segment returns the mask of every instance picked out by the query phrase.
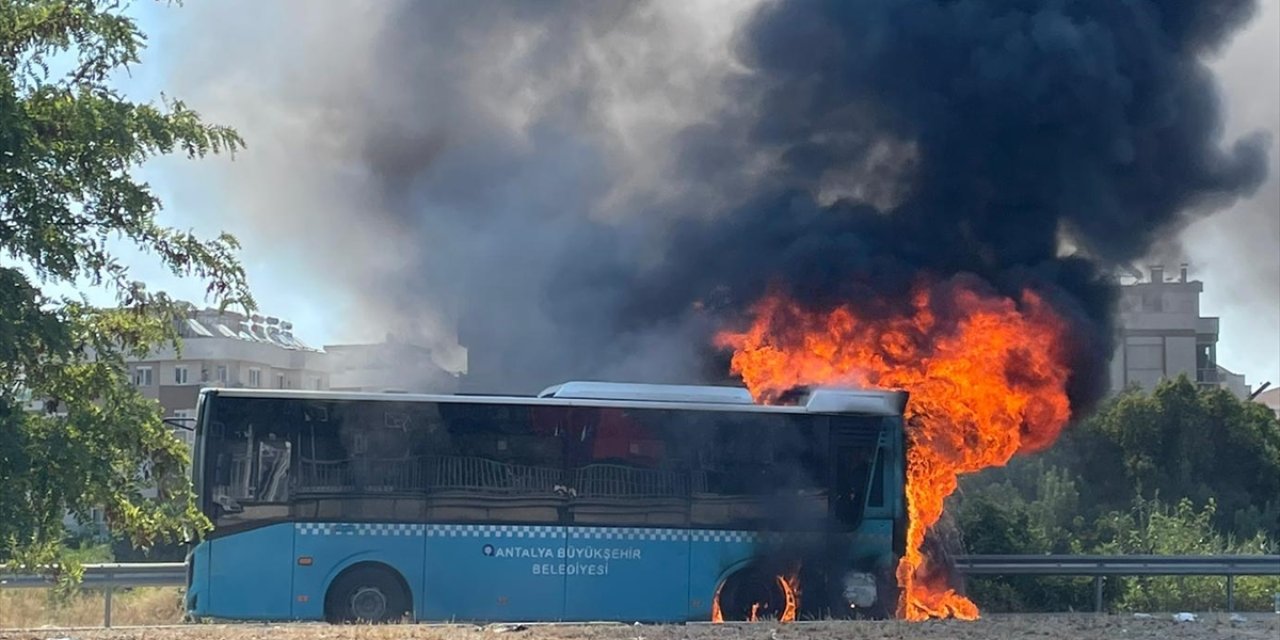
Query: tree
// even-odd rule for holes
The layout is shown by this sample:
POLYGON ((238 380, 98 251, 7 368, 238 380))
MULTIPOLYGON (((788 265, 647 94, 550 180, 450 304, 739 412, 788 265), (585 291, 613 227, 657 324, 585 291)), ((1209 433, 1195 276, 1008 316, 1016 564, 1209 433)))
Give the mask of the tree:
MULTIPOLYGON (((1008 466, 965 478, 947 506, 959 521, 969 553, 1272 553, 1280 529, 1280 423, 1267 407, 1239 399, 1223 389, 1200 389, 1184 377, 1162 383, 1149 393, 1133 390, 1111 399, 1094 414, 1072 427, 1052 449, 1034 457, 1014 459, 1008 466)), ((993 577, 969 580, 970 593, 980 605, 996 610, 1054 610, 1091 605, 1092 589, 1088 582, 1061 578, 993 577)), ((1120 608, 1204 605, 1221 598, 1222 588, 1217 579, 1175 580, 1161 578, 1108 581, 1105 600, 1120 608)), ((1238 602, 1258 606, 1276 581, 1241 581, 1238 602)))
POLYGON ((1213 524, 1219 531, 1246 538, 1260 532, 1280 537, 1280 422, 1266 406, 1240 400, 1224 389, 1200 389, 1184 377, 1163 382, 1150 393, 1131 392, 1120 395, 1079 426, 1078 433, 1064 443, 1064 449, 1088 447, 1088 451, 1078 451, 1076 471, 1082 478, 1114 478, 1119 474, 1123 480, 1110 487, 1097 487, 1099 495, 1094 506, 1101 511, 1123 510, 1136 498, 1159 498, 1175 502, 1185 498, 1200 507, 1216 501, 1213 524))
POLYGON ((243 142, 231 128, 206 124, 180 101, 134 104, 112 87, 111 75, 137 62, 146 38, 120 2, 85 0, 0 0, 0 251, 8 261, 0 266, 0 560, 41 563, 56 558, 63 538, 62 516, 69 511, 83 516, 91 507, 104 507, 110 527, 142 546, 180 538, 207 525, 198 512, 186 474, 187 452, 162 421, 156 403, 142 398, 127 380, 125 359, 177 338, 174 318, 180 309, 162 293, 150 293, 132 281, 109 240, 152 254, 176 275, 202 278, 215 302, 253 307, 230 235, 208 240, 157 223, 161 201, 130 173, 148 158, 177 151, 192 158, 239 149, 243 142), (86 281, 114 292, 120 305, 97 309, 84 298, 46 296, 40 286, 86 281), (146 463, 160 499, 144 500, 138 471, 146 463), (28 411, 28 398, 43 400, 41 411, 28 411))

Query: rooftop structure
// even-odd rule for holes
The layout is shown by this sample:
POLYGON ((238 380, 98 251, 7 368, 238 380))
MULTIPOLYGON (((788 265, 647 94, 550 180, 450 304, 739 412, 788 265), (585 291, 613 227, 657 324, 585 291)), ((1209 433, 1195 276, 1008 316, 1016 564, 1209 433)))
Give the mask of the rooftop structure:
POLYGON ((1218 364, 1216 350, 1219 334, 1219 318, 1200 316, 1200 295, 1203 291, 1204 282, 1189 279, 1187 265, 1180 266, 1177 277, 1168 278, 1162 265, 1149 266, 1149 277, 1134 269, 1128 279, 1122 279, 1117 350, 1111 362, 1111 389, 1116 392, 1133 385, 1150 390, 1163 379, 1170 379, 1184 374, 1202 386, 1225 388, 1243 399, 1250 393, 1243 375, 1233 373, 1218 364))
POLYGON ((187 418, 194 417, 198 392, 201 387, 289 388, 324 389, 328 387, 328 365, 326 353, 305 344, 293 334, 293 323, 273 317, 192 307, 185 317, 179 320, 177 328, 182 341, 180 350, 166 345, 155 349, 146 358, 133 360, 129 364, 131 378, 144 396, 156 399, 161 405, 166 417, 187 418))

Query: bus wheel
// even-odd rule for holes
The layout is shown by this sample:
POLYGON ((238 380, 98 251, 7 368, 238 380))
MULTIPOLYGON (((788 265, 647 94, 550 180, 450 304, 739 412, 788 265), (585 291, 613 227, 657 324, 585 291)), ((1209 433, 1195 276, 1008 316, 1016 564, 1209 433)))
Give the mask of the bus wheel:
POLYGON ((382 564, 358 564, 346 570, 335 579, 326 594, 325 607, 326 619, 332 623, 388 623, 399 622, 410 613, 410 595, 402 579, 395 571, 382 564))
POLYGON ((715 594, 714 616, 718 616, 720 621, 757 621, 771 619, 794 620, 796 611, 796 593, 785 577, 770 574, 759 568, 751 567, 738 572, 728 577, 715 594))

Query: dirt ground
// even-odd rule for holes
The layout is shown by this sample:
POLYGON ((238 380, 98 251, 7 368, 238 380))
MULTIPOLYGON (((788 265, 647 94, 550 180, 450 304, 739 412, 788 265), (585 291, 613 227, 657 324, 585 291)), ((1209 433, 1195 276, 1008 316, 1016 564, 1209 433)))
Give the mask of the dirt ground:
POLYGON ((852 639, 889 640, 973 640, 995 638, 1035 638, 1043 640, 1107 640, 1256 639, 1275 640, 1280 637, 1280 614, 1251 614, 1233 619, 1223 614, 1206 614, 1194 622, 1177 622, 1167 615, 1138 618, 1131 615, 1017 615, 993 616, 976 622, 938 621, 923 623, 885 622, 833 622, 778 625, 770 623, 723 625, 655 626, 591 625, 472 626, 468 625, 439 626, 419 625, 372 627, 341 627, 313 624, 271 625, 211 625, 82 630, 46 629, 0 631, 0 640, 261 640, 280 638, 286 640, 530 640, 836 640, 852 639))

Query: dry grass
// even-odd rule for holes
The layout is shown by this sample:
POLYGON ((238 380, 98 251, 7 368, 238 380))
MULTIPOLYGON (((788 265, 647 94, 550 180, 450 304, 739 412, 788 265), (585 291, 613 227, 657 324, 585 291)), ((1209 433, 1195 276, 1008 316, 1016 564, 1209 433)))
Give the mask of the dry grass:
MULTIPOLYGON (((73 627, 93 627, 103 625, 104 595, 99 591, 83 591, 64 602, 51 601, 48 591, 40 589, 0 590, 0 628, 73 627)), ((181 591, 177 588, 139 588, 126 591, 117 590, 113 596, 112 619, 116 626, 174 624, 180 622, 183 614, 181 591)))
POLYGON ((66 631, 38 630, 0 632, 0 640, 48 640, 52 638, 71 638, 75 640, 544 640, 841 640, 852 638, 875 640, 968 640, 1033 637, 1048 640, 1086 639, 1165 640, 1215 639, 1272 640, 1280 636, 1280 616, 1272 614, 1253 614, 1244 621, 1233 621, 1225 615, 1208 615, 1198 622, 1180 623, 1163 616, 1142 620, 1127 616, 1058 615, 996 616, 973 623, 942 621, 916 624, 899 622, 863 622, 778 625, 766 623, 747 625, 632 626, 620 625, 566 625, 532 626, 519 631, 497 633, 498 627, 408 625, 377 627, 345 627, 310 624, 274 625, 204 625, 162 628, 66 631))

